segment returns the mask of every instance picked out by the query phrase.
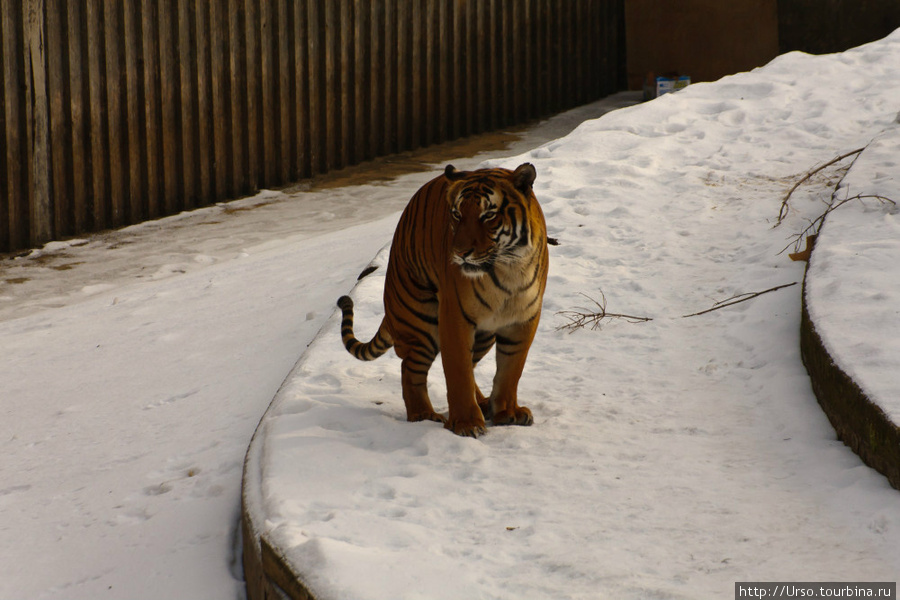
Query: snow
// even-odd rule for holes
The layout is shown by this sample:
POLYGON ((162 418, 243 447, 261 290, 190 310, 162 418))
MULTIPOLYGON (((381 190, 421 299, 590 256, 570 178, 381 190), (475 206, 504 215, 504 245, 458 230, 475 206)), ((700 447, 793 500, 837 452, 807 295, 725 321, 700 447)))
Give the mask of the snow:
MULTIPOLYGON (((288 378, 262 421, 247 464, 259 488, 248 493, 255 526, 285 555, 317 598, 697 598, 730 595, 735 581, 893 581, 900 570, 900 524, 896 492, 839 442, 812 394, 798 351, 801 287, 794 285, 721 310, 685 318, 731 297, 802 281, 804 266, 781 253, 786 238, 816 217, 840 172, 830 171, 795 194, 787 220, 773 228, 784 191, 809 168, 874 139, 893 126, 900 96, 900 31, 884 41, 832 56, 783 55, 764 68, 705 84, 584 123, 568 136, 517 157, 485 163, 512 167, 529 160, 537 169, 536 192, 547 218, 550 236, 556 237, 542 323, 519 389, 537 419, 532 428, 494 428, 477 440, 452 436, 437 423, 406 424, 396 356, 365 364, 352 359, 340 345, 338 314, 333 315, 288 378), (653 318, 642 324, 613 319, 597 330, 560 331, 560 312, 588 304, 583 295, 606 299, 608 310, 653 318)), ((353 289, 359 339, 371 338, 380 321, 384 268, 380 268, 353 289)), ((436 364, 429 386, 437 410, 446 410, 442 377, 436 364)), ((895 154, 885 149, 876 167, 887 174, 895 172, 895 154)), ((878 362, 885 380, 896 381, 896 360, 878 362)), ((478 367, 479 384, 488 388, 493 365, 478 367)), ((868 273, 877 294, 884 267, 868 273)), ((384 247, 374 261, 384 267, 388 249, 384 247)))
MULTIPOLYGON (((405 423, 396 356, 358 363, 340 345, 334 301, 352 288, 359 338, 372 335, 381 318, 382 268, 355 285, 356 275, 373 259, 382 265, 398 214, 416 188, 439 172, 437 168, 386 183, 308 191, 265 192, 254 198, 50 247, 1 265, 0 330, 5 388, 0 429, 0 598, 229 598, 244 594, 236 540, 242 455, 269 402, 248 457, 249 504, 257 527, 286 553, 318 598, 703 598, 730 595, 736 580, 895 581, 900 570, 900 521, 895 490, 840 443, 817 404, 799 357, 800 285, 703 315, 683 318, 733 296, 802 280, 804 266, 778 253, 821 209, 840 173, 832 169, 796 191, 785 223, 772 228, 785 190, 807 169, 876 140, 855 164, 883 176, 844 180, 853 193, 889 184, 896 169, 895 116, 900 108, 900 32, 884 40, 834 56, 783 55, 765 67, 588 120, 569 135, 532 150, 534 135, 487 165, 532 162, 554 246, 543 318, 519 391, 536 416, 532 428, 492 428, 478 440, 455 437, 435 423, 405 423), (652 317, 652 322, 605 321, 599 330, 556 331, 567 322, 556 313, 590 304, 583 295, 606 298, 609 311, 652 317)), ((867 277, 873 295, 895 293, 880 262, 833 268, 867 277)), ((893 226, 893 209, 870 203, 865 210, 846 205, 831 215, 893 226)), ((896 384, 896 366, 879 359, 870 365, 873 378, 896 384)), ((429 381, 435 407, 446 410, 439 361, 429 381)), ((843 340, 854 325, 840 322, 828 340, 843 340)), ((488 388, 493 365, 486 359, 476 374, 488 388)), ((875 323, 866 339, 897 337, 875 323)), ((449 161, 471 169, 489 157, 449 161)))
MULTIPOLYGON (((242 463, 254 429, 287 374, 333 310, 335 298, 351 289, 358 273, 378 251, 412 192, 433 176, 430 170, 386 180, 384 175, 421 167, 422 160, 451 160, 461 168, 476 167, 484 158, 442 154, 468 146, 463 142, 391 158, 280 191, 267 190, 249 198, 85 238, 52 243, 0 262, 0 382, 0 538, 0 598, 164 598, 219 599, 245 596, 238 539, 242 463), (336 188, 354 178, 375 183, 336 188)), ((530 128, 479 139, 476 144, 509 145, 506 154, 517 154, 565 134, 582 121, 635 101, 635 94, 623 94, 558 116, 530 128)))
POLYGON ((874 139, 854 162, 836 195, 836 201, 862 196, 841 206, 830 213, 817 239, 817 248, 811 261, 807 305, 824 345, 839 366, 882 408, 893 423, 900 424, 900 307, 900 275, 895 267, 900 264, 900 210, 893 202, 900 202, 900 124, 894 122, 874 139))

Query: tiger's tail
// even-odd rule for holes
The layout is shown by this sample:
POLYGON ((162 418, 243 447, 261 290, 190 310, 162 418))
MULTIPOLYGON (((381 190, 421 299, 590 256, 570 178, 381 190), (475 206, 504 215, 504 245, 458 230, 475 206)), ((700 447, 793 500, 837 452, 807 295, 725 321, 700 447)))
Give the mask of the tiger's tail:
POLYGON ((363 343, 356 338, 353 331, 353 300, 348 296, 343 296, 338 299, 337 305, 342 310, 341 337, 347 351, 359 360, 369 361, 378 358, 388 351, 393 345, 393 340, 386 327, 384 319, 375 335, 368 343, 363 343))

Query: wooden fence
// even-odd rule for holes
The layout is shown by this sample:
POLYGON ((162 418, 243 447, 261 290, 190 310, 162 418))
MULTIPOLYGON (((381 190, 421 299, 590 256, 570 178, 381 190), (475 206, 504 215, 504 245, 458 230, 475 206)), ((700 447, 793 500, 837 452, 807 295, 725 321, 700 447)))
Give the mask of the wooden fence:
POLYGON ((622 72, 623 0, 0 0, 0 251, 6 252, 81 233, 120 226, 244 195, 380 156, 523 122, 616 92, 622 72))

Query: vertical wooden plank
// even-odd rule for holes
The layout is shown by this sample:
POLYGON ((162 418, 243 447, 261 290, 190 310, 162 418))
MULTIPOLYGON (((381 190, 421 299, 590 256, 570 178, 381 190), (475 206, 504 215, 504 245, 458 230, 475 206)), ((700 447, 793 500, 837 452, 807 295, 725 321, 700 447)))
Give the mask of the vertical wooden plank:
POLYGON ((563 54, 562 63, 564 71, 563 98, 562 110, 568 109, 575 103, 574 74, 578 68, 579 48, 577 37, 578 33, 575 14, 577 14, 579 0, 573 0, 565 5, 562 15, 563 24, 562 49, 563 54))
POLYGON ((206 203, 207 199, 200 196, 199 183, 199 157, 197 149, 199 135, 197 117, 197 71, 196 30, 196 12, 195 3, 191 0, 177 0, 177 49, 179 72, 179 97, 181 128, 182 180, 181 192, 184 208, 191 209, 206 203))
POLYGON ((584 61, 585 78, 583 88, 583 94, 584 102, 592 101, 596 97, 595 92, 597 81, 595 77, 595 64, 594 49, 603 39, 602 31, 596 28, 597 23, 596 6, 595 0, 585 0, 585 23, 581 26, 583 27, 584 61))
POLYGON ((549 76, 548 81, 549 90, 548 105, 548 113, 552 114, 559 111, 561 93, 563 80, 560 59, 562 53, 561 46, 561 15, 553 6, 552 0, 548 0, 548 24, 549 28, 548 37, 549 76))
POLYGON ((91 130, 90 107, 91 95, 88 74, 88 39, 87 16, 83 2, 74 2, 69 4, 69 57, 72 63, 69 70, 70 86, 72 93, 71 115, 72 129, 72 199, 75 231, 86 231, 94 228, 94 218, 91 211, 92 181, 91 151, 90 134, 91 130))
POLYGON ((69 88, 71 92, 71 103, 69 104, 72 141, 71 145, 72 169, 72 202, 73 232, 81 232, 89 229, 89 199, 91 194, 89 127, 89 89, 85 74, 87 70, 87 36, 84 3, 68 3, 67 22, 70 67, 69 72, 69 88))
POLYGON ((163 200, 162 145, 161 140, 162 124, 161 115, 159 45, 159 21, 158 0, 143 0, 142 23, 142 30, 144 73, 145 119, 146 172, 147 202, 146 214, 150 219, 163 215, 163 200))
POLYGON ((47 94, 47 72, 45 46, 45 10, 44 0, 26 0, 24 7, 25 56, 28 86, 26 93, 26 110, 28 123, 29 199, 29 240, 31 245, 41 244, 52 239, 53 227, 51 193, 49 102, 47 94))
POLYGON ((297 0, 295 7, 294 34, 295 52, 295 82, 297 101, 296 109, 297 113, 296 127, 297 143, 298 177, 303 178, 311 176, 312 172, 310 156, 310 99, 308 41, 308 13, 307 0, 297 0))
POLYGON ((561 39, 563 43, 563 51, 562 64, 564 68, 565 83, 563 88, 566 98, 561 108, 567 109, 577 104, 576 79, 576 74, 579 66, 580 52, 578 41, 577 14, 580 0, 574 0, 564 5, 564 27, 561 39))
POLYGON ((586 75, 585 86, 585 94, 588 102, 598 98, 599 80, 597 76, 597 49, 603 42, 605 38, 605 32, 602 27, 602 23, 599 19, 598 2, 594 0, 587 0, 585 9, 586 17, 585 31, 586 35, 585 46, 586 75))
POLYGON ((325 102, 326 126, 325 147, 326 157, 325 166, 327 172, 339 167, 340 157, 341 122, 340 117, 340 54, 339 3, 335 0, 326 1, 324 6, 325 20, 325 81, 326 93, 325 102))
POLYGON ((515 66, 514 55, 515 37, 517 36, 518 12, 521 0, 500 0, 501 8, 501 33, 502 53, 504 98, 503 103, 504 108, 502 112, 501 126, 505 127, 518 122, 516 111, 517 101, 515 91, 515 66))
POLYGON ((423 141, 424 122, 428 115, 426 104, 427 98, 424 92, 425 73, 424 68, 425 51, 424 46, 424 21, 425 13, 424 0, 411 0, 412 6, 411 48, 411 68, 410 72, 411 110, 407 117, 410 121, 410 149, 415 149, 421 146, 423 141))
POLYGON ((146 141, 145 137, 146 125, 145 118, 143 40, 141 13, 141 3, 137 0, 124 1, 123 28, 125 38, 124 51, 126 113, 128 148, 127 156, 128 166, 127 210, 129 222, 136 222, 147 218, 147 195, 146 141))
POLYGON ((575 74, 578 68, 579 55, 578 30, 576 25, 579 0, 573 0, 564 6, 563 17, 564 28, 562 40, 564 75, 565 79, 563 89, 564 100, 562 108, 567 109, 574 105, 576 95, 574 90, 575 74))
POLYGON ((398 151, 399 141, 398 113, 399 109, 398 92, 399 94, 398 75, 399 60, 398 55, 399 44, 398 35, 398 11, 396 0, 383 0, 385 8, 384 24, 384 64, 385 70, 384 87, 386 108, 385 112, 383 145, 381 150, 386 154, 398 151))
POLYGON ((369 92, 371 85, 371 73, 370 60, 372 52, 371 33, 371 2, 360 0, 354 0, 353 7, 355 16, 354 29, 355 48, 353 60, 355 66, 354 93, 353 137, 351 142, 355 150, 354 161, 359 162, 371 158, 370 147, 369 92))
POLYGON ((489 66, 489 83, 488 87, 489 95, 486 108, 489 118, 487 126, 487 130, 496 130, 500 125, 500 113, 502 109, 504 87, 502 83, 505 75, 502 71, 502 30, 500 21, 501 17, 499 4, 500 0, 489 0, 488 21, 488 54, 487 58, 489 66))
POLYGON ((458 1, 451 4, 451 9, 448 18, 450 22, 450 28, 446 60, 449 64, 450 87, 446 96, 449 103, 449 112, 448 135, 449 139, 454 139, 464 136, 464 125, 466 112, 463 97, 466 50, 463 45, 465 10, 466 4, 458 1))
POLYGON ((564 64, 566 59, 564 47, 565 41, 564 34, 565 12, 566 5, 558 5, 555 11, 551 3, 551 24, 553 28, 551 34, 551 67, 553 71, 553 86, 552 90, 550 112, 555 113, 561 110, 564 102, 565 74, 564 64))
POLYGON ((69 106, 71 102, 69 79, 67 12, 66 3, 59 0, 49 0, 46 5, 46 38, 44 46, 47 54, 47 82, 49 102, 50 144, 52 204, 52 229, 56 237, 73 234, 71 193, 72 189, 71 176, 71 127, 69 106))
POLYGON ((503 72, 502 29, 500 21, 501 17, 501 0, 488 0, 488 51, 490 89, 490 104, 487 108, 488 112, 488 130, 496 130, 499 126, 500 113, 504 103, 504 89, 503 81, 505 76, 503 72))
POLYGON ((7 182, 7 203, 3 210, 4 232, 8 248, 15 249, 26 246, 28 241, 28 209, 27 142, 25 100, 25 64, 23 51, 25 39, 23 25, 22 4, 18 2, 7 2, 3 6, 0 22, 3 43, 1 60, 3 64, 4 78, 4 103, 6 146, 5 159, 7 182))
POLYGON ((297 95, 296 78, 297 63, 296 56, 296 46, 293 39, 296 19, 295 11, 296 5, 293 0, 282 0, 279 10, 280 32, 279 43, 282 100, 281 104, 283 141, 285 170, 285 183, 296 180, 299 172, 298 155, 299 142, 297 125, 299 100, 297 95))
POLYGON ((233 175, 234 193, 239 195, 250 193, 256 189, 256 183, 251 175, 250 144, 249 132, 252 127, 249 116, 249 92, 247 82, 249 49, 247 36, 248 26, 243 0, 228 0, 227 16, 228 30, 222 34, 227 34, 229 42, 228 70, 230 74, 231 110, 230 115, 225 115, 226 121, 230 122, 232 156, 230 168, 233 175))
POLYGON ((231 92, 229 33, 227 6, 220 2, 210 2, 210 51, 212 86, 212 111, 213 151, 213 175, 215 183, 215 195, 217 202, 234 196, 235 180, 233 154, 231 92))
POLYGON ((508 34, 506 25, 508 21, 508 0, 494 0, 494 37, 495 47, 494 51, 496 86, 495 117, 492 129, 500 128, 505 126, 509 109, 509 80, 510 76, 508 58, 508 34))
POLYGON ((196 71, 196 120, 197 142, 195 147, 197 154, 197 180, 198 192, 206 205, 217 200, 216 192, 214 159, 215 155, 215 143, 213 127, 213 116, 211 50, 210 11, 207 3, 199 3, 195 5, 196 71))
POLYGON ((528 67, 523 59, 523 38, 527 33, 527 0, 513 0, 511 8, 511 19, 509 19, 509 31, 508 36, 510 40, 509 50, 510 86, 511 97, 510 102, 511 111, 509 121, 515 123, 522 123, 525 119, 525 104, 528 92, 524 89, 523 78, 528 67))
POLYGON ((456 109, 449 104, 454 84, 454 75, 455 67, 453 63, 452 50, 454 35, 453 21, 454 3, 438 1, 436 9, 436 21, 440 29, 439 42, 439 47, 436 59, 436 76, 440 78, 442 85, 437 108, 438 112, 438 120, 436 136, 439 143, 457 137, 453 134, 454 126, 454 118, 452 114, 456 109))
POLYGON ((9 8, 7 2, 0 2, 0 252, 6 252, 11 250, 9 242, 9 206, 12 199, 10 194, 7 137, 9 133, 8 129, 11 125, 7 120, 6 112, 7 108, 7 86, 6 82, 8 78, 5 58, 7 41, 4 26, 9 8))
POLYGON ((614 0, 597 0, 601 8, 601 16, 604 35, 604 43, 599 44, 601 77, 601 95, 607 95, 614 92, 618 87, 618 74, 617 43, 620 24, 620 18, 625 19, 621 13, 622 3, 614 0))
POLYGON ((589 73, 589 82, 587 88, 588 102, 600 97, 599 88, 600 90, 599 66, 598 59, 600 55, 598 49, 605 41, 605 31, 601 17, 600 4, 597 0, 587 0, 588 23, 586 27, 587 40, 586 51, 589 73))
POLYGON ((339 20, 340 32, 340 51, 338 67, 340 74, 339 80, 340 92, 340 130, 338 160, 338 169, 356 162, 355 155, 353 128, 355 113, 355 96, 353 92, 355 75, 354 21, 353 4, 351 0, 341 0, 339 20))
POLYGON ((385 0, 376 0, 371 4, 369 48, 368 54, 370 58, 368 84, 363 87, 369 90, 368 99, 369 113, 368 118, 369 134, 367 158, 375 157, 382 153, 383 141, 386 136, 385 129, 387 110, 385 106, 387 78, 385 42, 385 0))
POLYGON ((326 93, 325 60, 325 41, 324 28, 325 18, 321 0, 308 0, 308 21, 309 61, 310 135, 310 150, 311 174, 320 173, 327 169, 326 134, 326 113, 325 109, 326 93))
POLYGON ((516 112, 516 97, 514 85, 514 77, 516 69, 513 53, 515 36, 517 35, 517 10, 521 0, 501 0, 501 29, 502 57, 504 73, 503 80, 504 97, 501 124, 504 127, 518 122, 516 112))
POLYGON ((615 85, 610 91, 610 93, 618 89, 627 89, 626 41, 625 30, 625 0, 610 0, 615 6, 615 13, 616 25, 612 29, 613 33, 610 37, 610 56, 615 57, 609 60, 609 64, 610 74, 615 73, 615 85))
POLYGON ((592 52, 595 41, 599 42, 603 38, 599 31, 593 30, 594 17, 592 8, 593 0, 581 0, 581 21, 579 25, 579 34, 582 48, 581 55, 581 75, 578 81, 580 104, 588 103, 592 98, 594 82, 593 76, 593 61, 592 52))
POLYGON ((178 37, 176 0, 160 0, 159 8, 160 62, 162 137, 162 157, 164 188, 164 207, 167 214, 175 213, 184 208, 184 202, 182 194, 183 184, 183 160, 181 139, 183 134, 181 126, 180 87, 180 78, 178 65, 177 44, 178 37))
POLYGON ((523 85, 526 104, 525 113, 525 118, 529 120, 536 118, 538 114, 537 104, 538 90, 535 81, 535 75, 539 67, 539 61, 537 33, 537 19, 536 15, 537 5, 536 0, 525 0, 525 30, 523 34, 523 43, 524 49, 522 71, 524 78, 523 85))
POLYGON ((606 83, 605 80, 607 76, 605 59, 605 49, 609 42, 609 33, 606 12, 608 3, 602 0, 592 0, 595 14, 594 25, 594 30, 602 33, 601 37, 593 42, 594 46, 593 64, 596 77, 596 84, 594 90, 594 97, 599 98, 606 95, 605 87, 606 83))
POLYGON ((555 42, 555 67, 558 75, 557 80, 558 87, 553 110, 554 113, 563 110, 567 103, 568 91, 568 66, 570 62, 568 30, 569 21, 568 16, 569 3, 561 4, 556 15, 554 38, 555 42))
MULTIPOLYGON (((105 70, 105 44, 88 42, 88 70, 90 97, 90 125, 92 196, 92 228, 96 230, 109 227, 108 207, 109 191, 109 164, 107 122, 107 102, 105 70)), ((87 12, 88 40, 104 40, 103 0, 86 0, 87 12)))
POLYGON ((109 181, 110 226, 120 227, 128 222, 128 170, 127 166, 128 134, 126 115, 127 104, 125 94, 127 90, 125 80, 123 35, 124 23, 122 2, 111 3, 106 1, 103 7, 105 55, 106 57, 105 72, 100 75, 106 79, 107 112, 106 116, 109 154, 109 181))
POLYGON ((437 22, 438 13, 435 0, 425 0, 423 11, 423 47, 421 51, 424 61, 421 84, 424 103, 423 110, 422 145, 427 146, 438 142, 438 133, 439 107, 442 89, 442 81, 437 66, 441 44, 442 31, 437 22))
POLYGON ((412 147, 409 134, 410 128, 410 117, 413 110, 411 103, 411 91, 412 55, 411 35, 413 11, 410 2, 403 0, 399 0, 396 7, 397 29, 397 109, 396 116, 397 146, 395 151, 403 151, 412 147))
MULTIPOLYGON (((245 123, 247 134, 247 156, 245 160, 248 171, 249 188, 254 191, 263 185, 265 156, 264 147, 262 69, 262 22, 260 0, 246 0, 244 6, 245 16, 246 58, 244 62, 247 112, 245 123)), ((238 122, 235 127, 241 126, 238 122)))
POLYGON ((474 109, 477 116, 474 133, 480 133, 486 130, 491 126, 490 107, 492 101, 490 87, 490 81, 492 65, 490 59, 491 48, 490 39, 491 35, 490 22, 490 1, 488 0, 476 4, 478 10, 476 38, 477 44, 476 56, 477 78, 477 103, 474 109))
POLYGON ((272 186, 277 177, 280 147, 276 140, 276 127, 275 116, 277 109, 277 72, 275 58, 273 32, 275 15, 273 3, 268 0, 263 0, 260 5, 261 31, 260 35, 261 49, 261 77, 262 99, 261 109, 263 122, 262 138, 264 162, 261 171, 263 186, 272 186))
POLYGON ((573 16, 573 41, 575 58, 570 87, 572 95, 570 106, 575 106, 586 102, 585 90, 589 82, 586 55, 588 44, 585 27, 588 23, 586 11, 587 0, 577 0, 572 6, 573 16))
POLYGON ((464 50, 460 53, 464 57, 465 65, 464 75, 465 81, 465 94, 463 100, 465 104, 465 119, 463 123, 463 134, 467 136, 471 135, 477 130, 477 119, 476 114, 479 85, 477 63, 477 56, 478 47, 477 38, 478 26, 477 15, 478 11, 475 4, 465 4, 465 22, 463 34, 464 50))
POLYGON ((539 117, 546 114, 546 101, 547 93, 546 84, 547 80, 546 73, 548 62, 546 44, 546 0, 534 0, 534 36, 535 50, 534 55, 535 65, 533 81, 533 87, 536 98, 534 116, 539 117))
POLYGON ((606 35, 606 43, 602 50, 602 66, 604 73, 604 81, 603 94, 605 95, 621 89, 620 85, 625 88, 624 80, 626 76, 624 44, 625 40, 624 2, 620 0, 599 0, 603 6, 608 5, 604 12, 606 35), (619 48, 620 42, 622 46, 620 55, 619 48))
POLYGON ((534 23, 533 42, 535 46, 534 55, 534 62, 533 92, 536 98, 534 112, 535 117, 543 116, 546 112, 547 84, 546 72, 548 63, 546 45, 547 18, 546 13, 546 0, 534 0, 534 23))
POLYGON ((278 184, 283 184, 291 180, 291 164, 293 159, 292 140, 295 127, 291 117, 293 105, 291 94, 292 90, 290 72, 292 66, 289 39, 291 29, 288 17, 287 0, 277 0, 275 8, 275 16, 272 33, 275 38, 276 74, 277 82, 276 111, 274 117, 276 121, 277 142, 279 146, 279 159, 278 184))

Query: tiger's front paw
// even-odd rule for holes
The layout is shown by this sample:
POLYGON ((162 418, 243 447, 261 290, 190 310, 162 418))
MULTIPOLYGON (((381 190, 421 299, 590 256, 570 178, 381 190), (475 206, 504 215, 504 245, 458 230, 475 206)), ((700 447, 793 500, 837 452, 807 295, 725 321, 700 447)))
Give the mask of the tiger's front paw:
POLYGON ((442 423, 446 425, 447 419, 441 414, 432 411, 430 412, 425 412, 412 414, 408 414, 408 422, 432 421, 442 423))
POLYGON ((531 411, 525 407, 517 407, 512 410, 503 410, 493 415, 492 424, 496 426, 511 425, 529 426, 533 424, 534 420, 531 411))
POLYGON ((478 436, 486 433, 486 427, 484 419, 460 420, 452 421, 448 420, 445 424, 445 427, 460 436, 477 438, 478 436))

